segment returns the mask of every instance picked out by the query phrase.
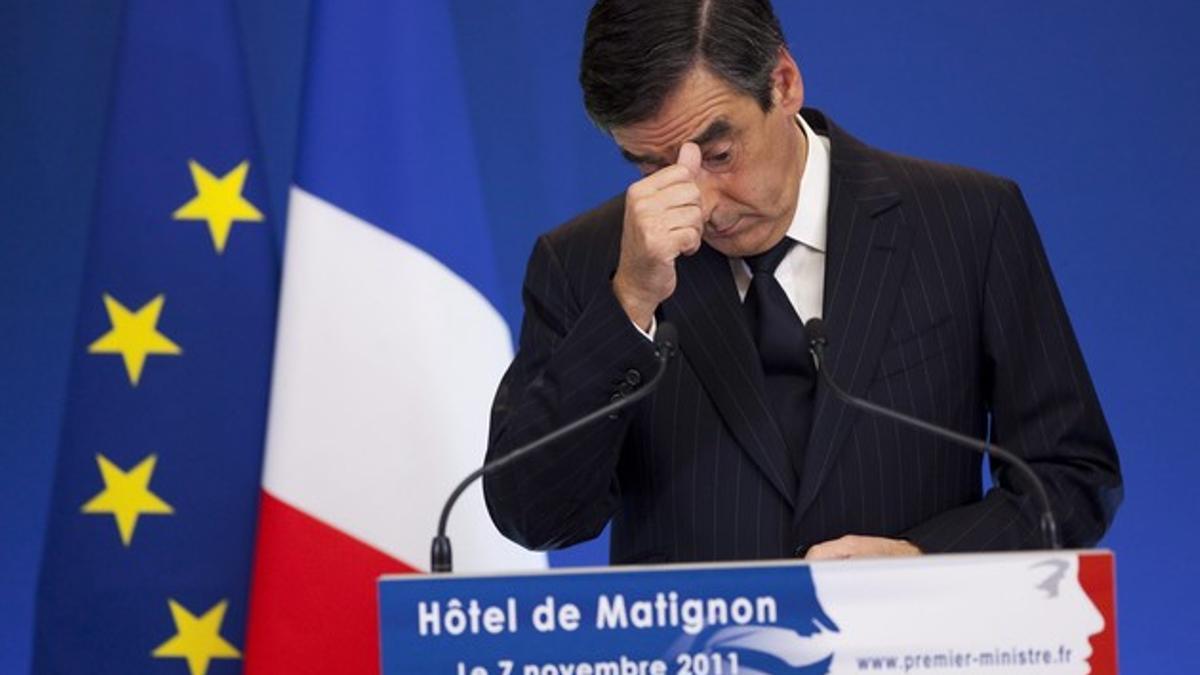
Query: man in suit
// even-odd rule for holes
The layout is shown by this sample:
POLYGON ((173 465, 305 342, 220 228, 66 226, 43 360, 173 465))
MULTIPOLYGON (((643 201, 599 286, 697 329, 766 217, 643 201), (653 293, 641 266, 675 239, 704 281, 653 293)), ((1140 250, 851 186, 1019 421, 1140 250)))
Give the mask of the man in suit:
POLYGON ((1038 508, 1031 487, 1008 466, 992 465, 994 486, 983 495, 980 457, 937 438, 855 411, 818 383, 803 322, 821 316, 830 341, 822 368, 851 393, 1011 449, 1027 460, 1045 483, 1066 546, 1091 546, 1106 532, 1122 495, 1115 449, 1029 212, 1015 184, 983 173, 880 152, 855 139, 818 111, 803 108, 804 84, 767 0, 599 0, 589 16, 580 77, 588 113, 643 175, 625 193, 539 238, 528 265, 519 350, 496 395, 488 458, 495 458, 641 386, 658 367, 651 337, 663 321, 678 327, 680 350, 651 398, 484 480, 488 508, 502 533, 531 549, 557 548, 596 536, 611 518, 613 563, 806 557, 812 559, 1038 547, 1038 508))

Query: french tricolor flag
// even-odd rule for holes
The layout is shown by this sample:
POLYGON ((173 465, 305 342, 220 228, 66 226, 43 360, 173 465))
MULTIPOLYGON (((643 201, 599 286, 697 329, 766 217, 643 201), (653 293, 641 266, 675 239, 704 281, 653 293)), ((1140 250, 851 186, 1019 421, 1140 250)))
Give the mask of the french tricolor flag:
MULTIPOLYGON (((458 69, 449 9, 441 2, 406 3, 378 0, 354 3, 314 2, 297 169, 291 194, 245 663, 247 673, 378 673, 376 578, 384 573, 425 569, 438 509, 457 481, 480 463, 485 450, 490 400, 512 353, 508 325, 493 306, 497 284, 465 100, 458 69)), ((527 552, 503 539, 489 522, 478 484, 461 500, 450 523, 458 570, 507 570, 545 566, 545 556, 527 552)))

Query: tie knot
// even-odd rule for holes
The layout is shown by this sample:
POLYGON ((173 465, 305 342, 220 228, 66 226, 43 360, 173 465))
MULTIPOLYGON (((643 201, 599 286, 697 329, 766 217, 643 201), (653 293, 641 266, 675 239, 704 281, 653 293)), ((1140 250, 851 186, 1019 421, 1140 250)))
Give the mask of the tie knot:
POLYGON ((744 260, 752 272, 756 276, 761 274, 772 275, 784 257, 797 242, 786 235, 781 241, 763 253, 745 257, 744 260))

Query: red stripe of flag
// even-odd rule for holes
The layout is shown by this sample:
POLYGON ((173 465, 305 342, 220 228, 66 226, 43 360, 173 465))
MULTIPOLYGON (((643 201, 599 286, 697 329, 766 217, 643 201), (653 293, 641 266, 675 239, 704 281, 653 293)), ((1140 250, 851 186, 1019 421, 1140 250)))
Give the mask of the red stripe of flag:
POLYGON ((340 673, 379 674, 377 579, 382 574, 416 571, 412 567, 308 515, 263 491, 261 499, 246 645, 245 672, 251 675, 294 675, 340 673))

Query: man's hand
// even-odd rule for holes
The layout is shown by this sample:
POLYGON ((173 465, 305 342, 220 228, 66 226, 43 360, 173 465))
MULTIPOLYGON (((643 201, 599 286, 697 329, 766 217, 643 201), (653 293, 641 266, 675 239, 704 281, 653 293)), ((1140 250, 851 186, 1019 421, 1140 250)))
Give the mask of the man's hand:
POLYGON ((649 330, 656 307, 674 292, 676 284, 675 260, 678 256, 694 254, 701 246, 704 218, 701 202, 701 192, 696 180, 700 170, 701 154, 699 147, 692 143, 685 143, 680 150, 677 163, 662 169, 631 185, 627 190, 620 258, 617 271, 613 279, 613 289, 620 303, 633 322, 644 329, 649 330))
POLYGON ((909 541, 876 537, 853 535, 847 535, 840 538, 828 541, 812 546, 808 551, 804 559, 809 561, 871 557, 885 557, 921 555, 921 550, 909 541))

